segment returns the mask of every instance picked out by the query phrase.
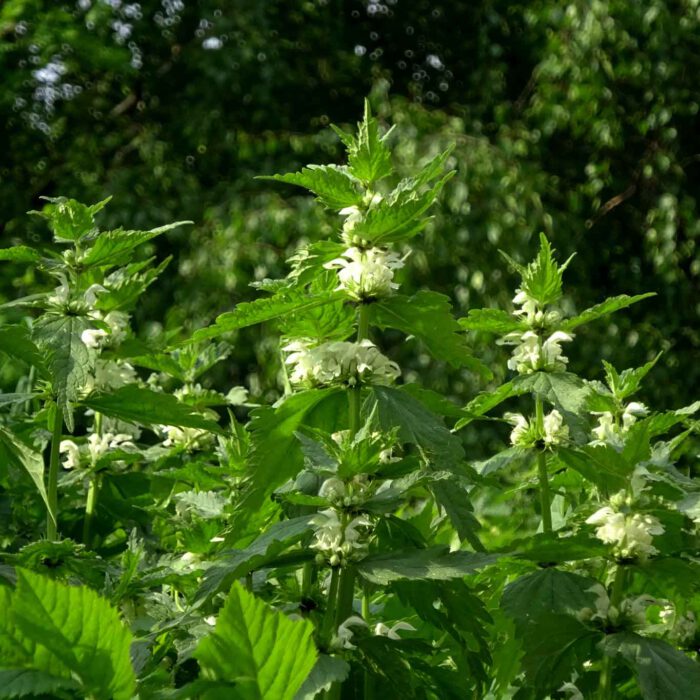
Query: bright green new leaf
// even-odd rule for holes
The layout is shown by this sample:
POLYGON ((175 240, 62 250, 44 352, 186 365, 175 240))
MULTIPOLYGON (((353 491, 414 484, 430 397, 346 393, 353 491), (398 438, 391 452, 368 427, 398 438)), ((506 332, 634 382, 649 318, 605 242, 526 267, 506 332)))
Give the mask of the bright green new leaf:
POLYGON ((197 330, 188 342, 196 342, 221 336, 232 331, 295 313, 300 312, 337 301, 343 298, 342 293, 332 293, 314 296, 300 293, 291 296, 285 295, 278 295, 268 298, 264 298, 251 302, 245 302, 237 305, 233 311, 219 315, 213 325, 197 330))
POLYGON ((331 165, 310 165, 295 173, 260 177, 255 179, 267 179, 303 187, 313 192, 321 203, 331 209, 339 210, 351 206, 356 206, 362 203, 363 195, 358 180, 350 174, 346 167, 331 165))
POLYGON ((10 248, 0 248, 0 261, 23 262, 35 262, 40 259, 40 255, 38 251, 31 247, 22 245, 18 245, 10 248))
POLYGON ((81 401, 82 405, 111 417, 144 425, 169 425, 202 429, 221 434, 223 429, 210 419, 206 418, 186 404, 178 400, 174 395, 156 391, 135 385, 126 385, 110 393, 93 393, 81 401))
POLYGON ((655 296, 655 293, 647 293, 633 296, 625 295, 621 295, 607 299, 603 302, 592 307, 575 316, 565 320, 560 324, 559 328, 564 331, 568 332, 573 330, 578 327, 630 306, 644 299, 655 296))
POLYGON ((511 314, 503 310, 499 309, 485 308, 487 309, 474 309, 469 311, 467 316, 459 319, 458 322, 463 329, 470 331, 477 331, 501 335, 520 330, 526 330, 526 325, 511 314))
POLYGON ((513 388, 519 393, 530 391, 557 407, 574 414, 582 413, 584 409, 590 389, 578 376, 567 372, 540 372, 516 376, 512 381, 513 388))
POLYGON ((656 357, 642 366, 637 368, 627 368, 619 374, 612 364, 603 359, 603 365, 605 369, 606 380, 611 391, 615 398, 621 401, 633 394, 638 390, 642 381, 655 365, 663 353, 658 353, 656 357))
POLYGON ((77 682, 69 678, 59 677, 46 672, 32 669, 6 669, 0 668, 0 698, 16 698, 30 696, 61 697, 57 691, 78 691, 80 686, 77 682))
MULTIPOLYGON (((135 677, 130 658, 131 633, 121 622, 118 612, 92 590, 84 586, 72 586, 20 569, 18 573, 17 588, 5 602, 3 620, 0 624, 0 648, 6 670, 31 670, 57 677, 64 686, 64 680, 72 678, 78 682, 85 697, 91 696, 99 700, 131 700, 135 690, 135 677), (9 639, 14 640, 12 656, 6 657, 9 639)), ((47 685, 48 679, 44 675, 34 680, 47 685)), ((13 682, 22 680, 18 675, 13 682)))
POLYGON ((76 241, 85 236, 96 231, 94 216, 99 211, 110 201, 111 197, 91 206, 86 205, 69 198, 61 197, 54 198, 48 197, 41 197, 48 202, 41 211, 33 211, 29 213, 39 215, 48 220, 56 241, 65 243, 76 241))
POLYGON ((370 306, 371 322, 381 328, 394 328, 420 339, 435 358, 446 361, 455 367, 467 367, 488 379, 493 375, 485 365, 471 356, 460 328, 452 314, 449 298, 436 292, 422 290, 410 297, 396 294, 380 300, 370 306))
POLYGON ((92 245, 86 250, 80 258, 80 263, 86 267, 92 267, 103 266, 114 267, 125 264, 129 261, 132 250, 143 243, 174 228, 184 225, 194 223, 190 221, 180 221, 156 228, 149 231, 132 231, 116 230, 99 233, 90 241, 92 245))
POLYGON ((374 584, 387 585, 396 580, 409 579, 447 580, 471 574, 495 562, 501 555, 468 552, 462 551, 450 552, 448 547, 437 546, 423 549, 405 550, 368 556, 357 565, 357 570, 360 576, 374 584))
POLYGON ((519 395, 528 391, 526 388, 516 388, 512 382, 507 382, 494 390, 487 392, 483 392, 475 397, 463 410, 467 415, 457 421, 454 430, 458 430, 487 413, 504 401, 513 396, 519 395))
POLYGON ((291 621, 285 614, 275 610, 248 592, 236 582, 232 587, 225 604, 218 617, 215 630, 201 641, 194 653, 207 678, 236 682, 231 696, 241 700, 292 700, 314 667, 318 655, 312 638, 314 627, 310 621, 304 620, 291 621))

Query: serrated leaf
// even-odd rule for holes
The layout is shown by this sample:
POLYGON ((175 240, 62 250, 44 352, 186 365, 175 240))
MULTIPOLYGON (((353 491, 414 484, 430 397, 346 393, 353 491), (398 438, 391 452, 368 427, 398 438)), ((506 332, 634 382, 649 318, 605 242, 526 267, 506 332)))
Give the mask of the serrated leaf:
POLYGON ((21 441, 7 429, 0 427, 0 460, 7 464, 13 464, 16 468, 26 471, 36 487, 54 523, 57 517, 49 503, 44 482, 44 462, 41 454, 21 441))
POLYGON ((525 324, 517 319, 512 315, 500 309, 487 308, 483 309, 474 309, 469 311, 466 317, 460 318, 457 323, 464 329, 470 331, 477 331, 496 334, 506 334, 514 331, 523 330, 526 328, 525 324))
POLYGON ((527 468, 534 459, 535 453, 533 450, 515 446, 503 450, 499 452, 487 459, 473 464, 474 469, 483 476, 505 469, 518 464, 522 465, 523 469, 527 468))
POLYGON ((259 299, 252 302, 245 302, 237 305, 233 311, 219 315, 213 325, 197 330, 187 342, 196 342, 221 336, 229 332, 281 317, 293 313, 297 313, 342 300, 342 293, 330 293, 315 296, 304 294, 300 294, 289 297, 285 295, 259 299))
POLYGON ((11 625, 24 640, 25 667, 54 674, 61 667, 78 680, 85 694, 99 699, 130 700, 135 690, 135 677, 129 656, 131 633, 122 623, 116 610, 104 599, 87 587, 66 585, 25 570, 18 570, 18 585, 11 599, 10 614, 4 625, 11 625))
POLYGON ((386 198, 368 210, 362 220, 357 223, 352 232, 354 236, 370 241, 374 245, 387 245, 408 240, 419 233, 430 220, 423 215, 435 201, 447 181, 453 176, 455 172, 450 172, 425 192, 419 193, 408 191, 400 192, 395 199, 386 198))
POLYGON ((515 377, 512 381, 513 387, 519 394, 529 390, 555 406, 573 414, 579 414, 584 410, 590 389, 578 376, 567 372, 545 372, 541 371, 515 377))
POLYGON ((225 559, 218 561, 205 571, 203 582, 197 594, 197 599, 207 598, 230 586, 233 581, 264 565, 284 551, 301 540, 312 528, 310 523, 311 515, 305 515, 275 523, 243 550, 224 551, 225 559))
POLYGON ((358 180, 349 173, 347 168, 334 165, 308 165, 299 172, 281 175, 265 176, 257 178, 278 181, 306 188, 314 193, 322 204, 329 208, 338 210, 347 207, 362 204, 363 194, 360 189, 358 180))
POLYGON ((356 568, 361 577, 374 584, 387 585, 394 581, 403 579, 434 580, 447 580, 471 574, 497 561, 500 555, 466 552, 462 551, 452 552, 446 547, 437 546, 423 549, 405 550, 368 556, 359 563, 356 568))
POLYGON ((92 245, 80 256, 80 262, 84 267, 106 266, 113 267, 123 265, 129 262, 132 250, 143 243, 161 234, 180 226, 194 223, 190 221, 179 221, 147 231, 128 231, 120 230, 108 231, 97 234, 91 241, 92 245))
POLYGON ((15 359, 36 367, 42 374, 46 374, 45 356, 34 343, 31 339, 29 329, 23 326, 15 325, 0 327, 0 351, 15 359))
POLYGON ((629 368, 624 370, 620 373, 607 361, 603 360, 603 365, 605 369, 606 379, 611 392, 618 400, 622 400, 633 394, 638 390, 641 383, 645 376, 649 373, 661 356, 662 353, 658 353, 655 358, 642 366, 637 368, 629 368))
POLYGON ((526 388, 518 388, 511 382, 507 382, 492 391, 483 392, 475 397, 462 411, 467 414, 456 423, 454 430, 457 431, 488 412, 510 397, 525 393, 530 390, 526 388))
POLYGON ((33 211, 28 213, 37 214, 48 220, 57 242, 70 242, 75 241, 90 233, 95 231, 94 214, 106 204, 109 199, 97 205, 87 206, 73 199, 62 197, 51 198, 43 197, 48 202, 41 211, 33 211))
POLYGON ((217 433, 223 433, 223 429, 210 419, 206 418, 186 404, 179 401, 175 396, 131 384, 121 387, 110 393, 94 393, 83 399, 80 404, 111 417, 148 426, 157 425, 168 425, 201 429, 217 433))
POLYGON ((607 445, 585 445, 574 449, 562 448, 558 451, 558 457, 564 464, 580 473, 584 478, 597 485, 606 493, 611 493, 624 487, 634 467, 625 457, 612 447, 607 445))
POLYGON ((348 156, 349 168, 353 175, 366 184, 370 184, 382 178, 391 174, 393 170, 390 151, 385 142, 388 133, 380 138, 378 121, 372 116, 369 100, 365 100, 363 121, 358 124, 358 134, 356 138, 337 129, 335 130, 348 149, 348 156))
POLYGON ((37 262, 40 258, 40 253, 35 249, 31 247, 23 245, 19 245, 8 248, 0 248, 0 261, 23 262, 37 262))
POLYGON ((81 335, 85 330, 94 327, 92 320, 86 317, 61 315, 56 313, 46 313, 35 322, 32 335, 33 341, 46 355, 46 362, 51 378, 52 387, 58 404, 63 410, 67 427, 72 433, 73 427, 72 404, 77 401, 82 391, 89 381, 94 367, 96 352, 81 341, 81 335))
POLYGON ((607 635, 603 643, 603 649, 609 655, 616 655, 625 660, 635 671, 644 700, 686 700, 699 697, 700 681, 700 664, 693 660, 664 641, 627 632, 607 635))
POLYGON ((655 293, 647 293, 639 295, 631 296, 625 294, 610 298, 592 307, 573 317, 564 320, 560 325, 560 329, 567 332, 571 331, 580 326, 586 324, 622 309, 626 308, 644 299, 655 296, 655 293))
POLYGON ((459 326, 452 314, 449 298, 439 293, 422 290, 410 297, 398 294, 394 294, 371 305, 372 322, 381 328, 394 328, 420 339, 435 358, 446 361, 455 367, 466 367, 489 379, 493 375, 488 368, 470 355, 459 326))
POLYGON ((350 671, 350 667, 348 663, 339 657, 335 657, 324 654, 320 654, 317 661, 310 674, 304 682, 294 697, 294 700, 312 700, 319 693, 330 688, 333 683, 341 683, 346 679, 350 671))
POLYGON ((317 653, 312 637, 314 628, 309 620, 293 621, 243 589, 238 583, 234 583, 224 606, 219 615, 214 632, 200 642, 194 654, 208 677, 236 682, 235 697, 245 700, 265 700, 269 698, 292 700, 316 663, 317 653))
POLYGON ((0 668, 0 698, 16 698, 28 696, 45 696, 52 697, 56 691, 79 691, 79 685, 69 678, 61 678, 42 671, 30 669, 6 669, 0 668))

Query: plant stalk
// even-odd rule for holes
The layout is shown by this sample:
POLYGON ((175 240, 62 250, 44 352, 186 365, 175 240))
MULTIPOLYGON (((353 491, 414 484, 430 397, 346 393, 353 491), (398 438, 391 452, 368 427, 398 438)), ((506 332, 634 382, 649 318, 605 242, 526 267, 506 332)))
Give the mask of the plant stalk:
POLYGON ((84 523, 83 524, 83 542, 88 549, 91 545, 91 530, 98 499, 101 482, 101 474, 93 473, 90 478, 86 502, 84 523))
MULTIPOLYGON (((602 661, 599 690, 599 700, 614 700, 614 690, 612 682, 613 670, 613 657, 605 656, 602 661)), ((610 603, 611 607, 619 608, 620 603, 622 599, 626 581, 626 571, 624 567, 618 564, 612 586, 610 598, 610 603)))
POLYGON ((62 435, 63 423, 63 409, 56 403, 53 421, 50 454, 47 490, 48 509, 47 518, 47 540, 53 541, 57 540, 58 481, 58 477, 60 457, 60 444, 62 435))
MULTIPOLYGON (((543 532, 548 533, 552 532, 551 503, 551 498, 546 460, 546 455, 544 449, 540 449, 537 456, 538 466, 539 482, 543 532)), ((542 399, 538 396, 535 396, 536 426, 538 435, 544 436, 544 419, 542 399)))

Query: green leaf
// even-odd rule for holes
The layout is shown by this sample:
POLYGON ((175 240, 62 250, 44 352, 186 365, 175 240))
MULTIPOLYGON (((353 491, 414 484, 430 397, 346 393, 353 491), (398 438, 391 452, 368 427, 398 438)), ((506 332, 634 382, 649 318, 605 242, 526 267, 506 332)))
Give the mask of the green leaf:
POLYGON ((536 624, 539 617, 545 613, 575 615, 584 608, 594 609, 597 595, 594 587, 602 587, 595 579, 563 571, 549 567, 520 577, 506 586, 501 601, 501 607, 510 616, 515 619, 519 627, 532 623, 536 624))
POLYGON ((110 393, 98 393, 92 394, 81 401, 82 405, 111 417, 148 426, 155 425, 169 425, 181 427, 197 428, 223 434, 222 428, 210 419, 206 418, 186 404, 179 401, 174 395, 158 392, 132 384, 122 387, 110 393))
POLYGON ((655 358, 638 368, 630 368, 618 373, 616 369, 607 361, 603 360, 606 375, 606 379, 612 393, 618 400, 622 400, 633 394, 638 390, 641 383, 645 376, 649 373, 661 356, 660 352, 655 358))
POLYGON ((301 450, 296 434, 308 415, 327 400, 338 396, 339 390, 334 388, 303 391, 286 397, 274 407, 263 407, 252 412, 250 426, 253 449, 250 460, 250 466, 252 470, 252 490, 246 497, 246 505, 255 509, 269 493, 289 479, 294 477, 301 468, 303 462, 301 450))
POLYGON ((219 615, 214 632, 200 642, 194 654, 207 677, 237 682, 233 696, 242 700, 265 700, 269 698, 292 700, 317 662, 317 653, 312 638, 314 627, 309 620, 293 621, 246 591, 240 584, 234 583, 224 606, 219 615))
POLYGON ((700 664, 693 660, 664 641, 627 632, 608 635, 603 642, 603 648, 608 655, 620 656, 635 671, 644 700, 687 700, 700 697, 700 664))
POLYGON ((457 321, 461 327, 469 331, 477 331, 502 335, 515 331, 526 329, 526 325, 505 311, 498 309, 486 308, 484 309, 474 309, 469 311, 466 317, 461 318, 457 321))
POLYGON ((349 664, 339 657, 335 657, 324 654, 320 654, 317 661, 310 674, 304 682, 294 698, 294 700, 312 700, 319 693, 330 688, 333 683, 339 683, 344 681, 349 674, 350 668, 349 664))
POLYGON ((544 233, 539 233, 540 247, 537 257, 525 267, 518 264, 501 251, 501 253, 512 266, 520 273, 522 278, 521 285, 523 291, 530 297, 534 299, 542 306, 557 302, 562 294, 562 279, 563 273, 571 260, 573 255, 560 267, 553 258, 554 251, 544 233))
POLYGON ((404 550, 368 556, 357 565, 357 572, 367 581, 380 585, 387 585, 394 581, 403 579, 416 580, 445 580, 463 577, 495 562, 500 555, 467 552, 463 551, 450 552, 448 547, 437 546, 423 549, 404 550))
POLYGON ((494 472, 519 464, 523 464, 523 470, 527 468, 534 459, 535 453, 533 450, 515 446, 501 451, 486 460, 472 464, 475 470, 483 476, 486 476, 494 472))
POLYGON ((370 306, 372 316, 371 322, 383 329, 394 328, 420 339, 435 358, 446 361, 455 367, 466 367, 478 372, 482 376, 490 380, 492 374, 488 368, 470 355, 463 335, 452 314, 449 298, 439 293, 422 290, 410 297, 395 294, 376 302, 370 306))
POLYGON ((491 391, 483 392, 476 396, 462 411, 467 414, 456 423, 454 430, 459 430, 497 406, 504 401, 511 397, 525 393, 530 390, 525 388, 517 388, 512 382, 508 382, 491 391))
POLYGON ((31 339, 29 329, 23 326, 15 325, 0 326, 0 351, 15 359, 34 366, 41 371, 42 374, 46 374, 45 355, 34 343, 31 339))
POLYGON ((568 332, 573 330, 578 327, 630 306, 642 300, 657 295, 654 293, 647 293, 633 296, 621 295, 610 298, 584 311, 580 314, 565 320, 560 325, 560 330, 568 332))
POLYGON ((416 445, 435 469, 441 469, 460 472, 464 458, 464 452, 460 440, 451 433, 440 419, 424 407, 421 403, 408 393, 391 387, 373 386, 371 390, 377 404, 379 422, 384 431, 399 428, 399 440, 416 445))
POLYGON ((73 431, 73 418, 71 404, 76 402, 90 379, 96 356, 94 349, 87 347, 81 339, 82 332, 95 326, 92 320, 86 317, 65 315, 54 313, 46 313, 35 322, 33 330, 33 339, 36 344, 46 355, 52 386, 58 405, 63 409, 65 421, 69 431, 73 431))
POLYGON ((391 174, 393 170, 390 151, 385 141, 389 133, 380 138, 378 122, 372 115, 369 100, 365 100, 363 121, 358 124, 358 132, 357 139, 335 128, 336 133, 340 136, 348 149, 348 155, 349 169, 354 176, 368 185, 382 178, 391 174))
POLYGON ((359 188, 359 181, 350 174, 347 168, 334 165, 309 165, 299 172, 280 175, 259 177, 255 179, 267 179, 303 187, 313 192, 324 206, 337 210, 361 204, 363 200, 363 194, 359 188))
POLYGON ((54 676, 62 667, 79 682, 86 696, 90 695, 100 699, 131 700, 135 690, 135 676, 130 660, 131 633, 122 623, 116 610, 109 603, 87 587, 66 585, 25 570, 19 569, 17 587, 11 598, 11 607, 0 627, 0 635, 7 632, 22 639, 24 663, 18 667, 44 671, 54 676))
POLYGON ((453 477, 450 483, 436 482, 431 484, 430 488, 438 505, 443 509, 460 538, 469 542, 475 551, 483 552, 485 549, 477 534, 481 526, 474 513, 474 509, 469 496, 467 488, 458 479, 453 477))
POLYGON ((0 461, 13 465, 21 470, 26 471, 36 487, 49 512, 50 516, 55 520, 56 514, 52 512, 44 484, 44 463, 42 454, 22 442, 7 429, 0 427, 0 461))
POLYGON ((90 206, 85 205, 73 199, 62 197, 53 198, 42 197, 49 202, 40 212, 33 211, 29 213, 37 214, 48 220, 57 242, 70 242, 78 240, 88 234, 96 231, 94 219, 94 214, 100 210, 109 202, 109 198, 97 204, 90 206))
POLYGON ((605 556, 610 548, 590 532, 580 531, 574 535, 562 537, 555 533, 540 533, 518 540, 511 541, 504 554, 529 561, 549 565, 605 556))
POLYGON ((40 259, 40 255, 38 251, 31 247, 22 245, 19 245, 8 248, 0 248, 0 261, 25 262, 35 262, 40 259))
POLYGON ((612 493, 625 487, 628 479, 634 467, 617 451, 613 447, 606 445, 586 445, 573 449, 563 448, 558 451, 558 457, 564 464, 580 473, 584 478, 600 487, 604 493, 612 493))
POLYGON ((230 586, 233 581, 266 564, 288 548, 297 543, 311 530, 311 514, 276 522, 244 549, 224 552, 225 559, 214 564, 205 571, 203 582, 197 594, 197 599, 207 598, 230 586))
POLYGON ((341 293, 330 293, 313 296, 303 293, 292 296, 280 295, 238 304, 233 311, 219 315, 213 325, 197 330, 188 342, 196 342, 221 336, 229 332, 288 315, 294 313, 301 312, 338 301, 344 297, 341 293))
POLYGON ((27 669, 6 669, 0 668, 0 698, 17 698, 25 696, 36 696, 63 697, 55 691, 62 691, 79 690, 79 685, 69 678, 61 678, 42 671, 27 669))
POLYGON ((541 371, 515 377, 512 381, 512 385, 518 394, 530 391, 557 407, 573 414, 582 413, 586 405, 588 395, 591 390, 578 376, 567 372, 545 372, 541 371))
POLYGON ((450 172, 425 192, 405 191, 399 192, 395 199, 389 198, 383 200, 369 209, 363 218, 353 229, 352 234, 370 242, 374 245, 386 245, 407 240, 418 234, 427 224, 429 219, 422 216, 435 201, 446 182, 453 176, 455 172, 450 172))
POLYGON ((129 261, 133 249, 145 242, 161 234, 180 226, 194 223, 190 221, 180 221, 147 231, 131 231, 117 230, 99 233, 92 241, 91 247, 86 250, 80 258, 80 263, 86 267, 106 266, 113 267, 125 264, 129 261))

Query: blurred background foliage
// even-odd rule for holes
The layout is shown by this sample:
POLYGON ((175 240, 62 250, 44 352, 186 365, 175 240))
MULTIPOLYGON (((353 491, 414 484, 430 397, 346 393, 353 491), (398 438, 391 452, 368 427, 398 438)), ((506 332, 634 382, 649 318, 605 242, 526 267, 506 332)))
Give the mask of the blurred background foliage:
MULTIPOLYGON (((172 264, 137 309, 142 328, 190 331, 257 294, 250 282, 286 274, 285 260, 299 243, 333 235, 341 223, 296 189, 253 179, 257 175, 294 170, 308 163, 340 162, 342 150, 328 123, 351 124, 359 119, 366 94, 385 123, 398 125, 392 139, 401 173, 454 142, 457 176, 450 182, 430 229, 416 241, 402 280, 406 292, 429 286, 452 297, 458 316, 479 305, 509 308, 516 279, 504 266, 498 247, 523 261, 534 253, 538 231, 546 231, 563 257, 578 252, 566 275, 569 310, 580 310, 612 294, 655 291, 658 296, 580 334, 570 353, 573 370, 598 379, 602 357, 619 367, 638 365, 665 350, 643 397, 659 409, 686 404, 696 397, 700 376, 700 223, 697 216, 700 178, 700 0, 580 0, 450 0, 238 0, 234 3, 209 0, 77 0, 5 0, 0 6, 0 233, 3 245, 48 241, 47 228, 24 212, 40 206, 39 196, 67 195, 88 203, 115 196, 102 216, 103 227, 148 228, 179 219, 192 219, 196 225, 172 233, 143 254, 174 255, 172 264)), ((208 376, 216 385, 246 384, 257 398, 270 401, 278 391, 279 350, 274 328, 246 330, 234 338, 232 356, 208 376)), ((484 387, 476 377, 433 363, 410 342, 389 336, 383 339, 406 374, 463 403, 484 387)), ((11 298, 52 282, 8 265, 0 283, 0 297, 11 298)), ((474 351, 504 374, 507 351, 477 337, 474 351)))

